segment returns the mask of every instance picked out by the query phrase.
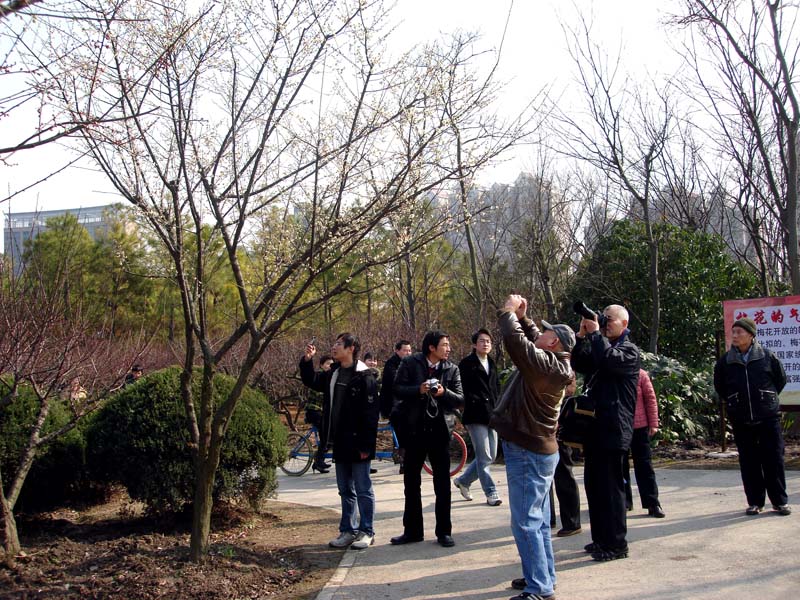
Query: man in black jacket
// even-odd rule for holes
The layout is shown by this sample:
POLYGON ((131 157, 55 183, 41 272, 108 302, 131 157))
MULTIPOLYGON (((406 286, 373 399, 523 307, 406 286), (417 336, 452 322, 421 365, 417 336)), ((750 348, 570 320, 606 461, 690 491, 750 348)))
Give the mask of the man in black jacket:
POLYGON ((787 381, 784 369, 779 359, 769 350, 761 346, 755 339, 757 332, 755 320, 745 317, 735 321, 732 328, 732 345, 729 351, 718 360, 714 372, 714 387, 721 401, 726 402, 727 412, 734 430, 734 437, 739 453, 740 470, 748 505, 746 515, 758 515, 763 509, 767 494, 775 511, 784 516, 791 514, 786 488, 784 464, 784 447, 779 414, 779 395, 787 381))
POLYGON ((604 561, 628 557, 625 493, 623 462, 627 457, 633 433, 633 423, 640 364, 639 350, 628 338, 628 311, 620 305, 609 305, 604 312, 606 323, 601 330, 597 319, 582 318, 576 346, 572 351, 571 362, 575 371, 583 374, 588 396, 595 401, 595 416, 594 425, 584 445, 584 481, 593 541, 585 547, 595 561, 604 561))
POLYGON ((492 335, 487 329, 481 328, 472 335, 473 351, 459 363, 459 369, 465 401, 462 422, 468 430, 476 458, 453 483, 466 500, 472 500, 470 485, 479 478, 488 505, 497 506, 503 502, 498 495, 496 485, 490 473, 490 466, 496 458, 497 450, 497 434, 489 425, 490 415, 496 405, 500 388, 497 370, 494 362, 489 354, 492 348, 492 335))
POLYGON ((450 513, 451 503, 449 442, 455 423, 455 412, 462 407, 464 401, 458 368, 448 360, 450 352, 449 335, 439 331, 430 331, 425 334, 422 344, 423 352, 413 354, 402 360, 394 382, 395 405, 392 414, 392 422, 397 432, 400 446, 405 449, 404 487, 405 502, 403 520, 404 534, 392 538, 390 543, 397 545, 422 541, 424 537, 421 491, 421 472, 425 457, 429 458, 432 470, 435 495, 436 536, 439 543, 446 548, 454 545, 450 513))
POLYGON ((337 338, 331 353, 335 362, 328 372, 314 371, 312 359, 317 350, 312 344, 306 345, 304 357, 300 360, 300 372, 303 383, 308 387, 324 394, 323 418, 326 422, 328 437, 333 443, 333 458, 335 462, 337 485, 341 499, 342 513, 338 537, 330 542, 330 546, 340 548, 351 546, 357 549, 365 549, 374 542, 374 524, 375 497, 370 476, 370 462, 375 456, 379 407, 376 382, 377 372, 358 360, 360 345, 358 338, 350 333, 342 333, 337 338))
POLYGON ((396 374, 403 358, 412 354, 411 342, 407 340, 398 340, 394 346, 395 350, 391 357, 387 359, 384 365, 380 395, 380 405, 381 415, 387 419, 390 417, 394 401, 393 390, 393 386, 396 374))

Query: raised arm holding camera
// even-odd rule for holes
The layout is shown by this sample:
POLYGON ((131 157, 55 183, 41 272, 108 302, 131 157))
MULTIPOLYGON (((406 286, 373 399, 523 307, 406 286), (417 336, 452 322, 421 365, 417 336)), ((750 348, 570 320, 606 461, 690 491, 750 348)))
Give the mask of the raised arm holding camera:
POLYGON ((582 317, 575 347, 572 351, 571 363, 576 372, 583 374, 586 388, 585 392, 595 403, 595 419, 584 446, 585 467, 584 480, 591 526, 592 542, 585 547, 595 561, 604 561, 628 557, 625 488, 623 469, 631 443, 640 365, 639 349, 629 340, 628 311, 620 305, 610 305, 598 316, 580 303, 576 303, 575 309, 582 317))

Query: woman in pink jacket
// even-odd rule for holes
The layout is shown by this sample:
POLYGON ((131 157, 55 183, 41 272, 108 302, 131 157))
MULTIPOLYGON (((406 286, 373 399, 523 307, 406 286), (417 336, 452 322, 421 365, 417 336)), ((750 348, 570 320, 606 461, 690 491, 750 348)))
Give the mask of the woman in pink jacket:
MULTIPOLYGON (((648 510, 649 515, 656 518, 664 518, 665 514, 660 504, 658 496, 658 488, 651 458, 650 438, 659 430, 658 407, 654 389, 648 374, 644 369, 640 370, 637 392, 637 398, 634 417, 634 427, 630 450, 633 457, 634 469, 642 507, 648 510)), ((628 510, 632 510, 633 503, 629 464, 629 460, 625 460, 624 464, 626 487, 626 500, 628 510)))

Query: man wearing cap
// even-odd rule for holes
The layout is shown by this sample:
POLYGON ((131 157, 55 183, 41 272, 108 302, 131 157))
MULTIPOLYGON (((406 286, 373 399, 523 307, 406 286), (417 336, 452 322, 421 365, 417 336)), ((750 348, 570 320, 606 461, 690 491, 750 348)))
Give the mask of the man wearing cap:
POLYGON ((572 376, 569 353, 575 343, 574 332, 567 325, 542 322, 542 331, 526 316, 527 300, 513 293, 498 314, 498 323, 505 347, 517 369, 511 376, 503 394, 492 414, 489 424, 502 439, 506 467, 512 530, 522 564, 523 578, 513 580, 512 587, 524 590, 511 600, 553 598, 556 580, 554 560, 549 527, 550 503, 549 492, 559 458, 556 431, 560 404, 572 376))
POLYGON ((748 504, 746 515, 758 515, 763 509, 767 495, 774 510, 781 515, 791 515, 786 488, 784 465, 784 446, 779 414, 779 395, 786 383, 786 375, 780 360, 769 350, 761 346, 755 338, 757 334, 756 324, 753 319, 745 317, 735 321, 732 328, 732 347, 716 363, 714 371, 714 387, 721 401, 725 402, 738 451, 741 476, 748 504))
POLYGON ((633 435, 634 418, 640 367, 639 349, 629 340, 628 311, 621 305, 611 305, 605 308, 602 329, 597 318, 592 319, 582 318, 577 336, 578 340, 572 352, 571 363, 575 371, 584 375, 584 391, 595 404, 595 418, 584 445, 584 483, 589 511, 592 540, 584 549, 598 562, 626 558, 628 554, 625 487, 622 464, 627 458, 633 435))

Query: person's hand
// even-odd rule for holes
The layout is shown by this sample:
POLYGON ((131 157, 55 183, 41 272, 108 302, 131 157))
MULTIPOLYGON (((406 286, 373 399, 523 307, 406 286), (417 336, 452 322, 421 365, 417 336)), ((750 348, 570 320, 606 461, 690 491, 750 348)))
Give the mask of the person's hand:
POLYGON ((585 335, 592 333, 599 330, 599 325, 597 320, 593 320, 583 318, 580 327, 580 331, 585 335))
POLYGON ((650 437, 653 437, 659 430, 659 428, 657 427, 649 427, 648 429, 648 433, 650 437))
POLYGON ((437 390, 435 394, 432 395, 435 397, 439 397, 443 395, 445 391, 444 387, 440 383, 437 388, 437 390))
POLYGON ((527 308, 527 302, 521 295, 515 294, 510 294, 507 298, 505 304, 504 309, 510 312, 514 312, 518 319, 522 319, 525 315, 527 308))
POLYGON ((304 360, 306 361, 310 361, 316 353, 316 347, 312 344, 310 343, 306 345, 304 353, 304 360))
POLYGON ((368 457, 370 453, 368 452, 361 451, 360 454, 360 459, 362 460, 366 460, 368 457))

